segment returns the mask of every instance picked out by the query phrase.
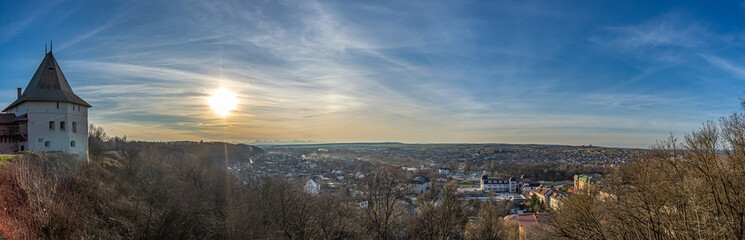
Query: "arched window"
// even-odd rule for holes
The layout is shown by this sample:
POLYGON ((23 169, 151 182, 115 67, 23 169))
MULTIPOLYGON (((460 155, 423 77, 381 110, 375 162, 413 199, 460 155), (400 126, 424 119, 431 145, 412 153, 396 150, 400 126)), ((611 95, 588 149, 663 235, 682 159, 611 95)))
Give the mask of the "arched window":
POLYGON ((76 142, 75 141, 71 141, 70 143, 70 147, 76 147, 76 142))
POLYGON ((72 124, 72 130, 75 134, 77 131, 77 125, 75 121, 73 121, 72 124))

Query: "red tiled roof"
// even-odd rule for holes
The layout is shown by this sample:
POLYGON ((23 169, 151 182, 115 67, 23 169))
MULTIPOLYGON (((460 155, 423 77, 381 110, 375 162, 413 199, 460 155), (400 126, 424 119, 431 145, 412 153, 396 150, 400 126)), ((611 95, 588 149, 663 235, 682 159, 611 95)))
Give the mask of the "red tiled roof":
POLYGON ((543 223, 545 223, 549 220, 547 218, 548 216, 544 214, 538 214, 532 213, 534 214, 527 214, 509 215, 504 218, 507 221, 517 221, 519 227, 523 227, 526 231, 527 230, 536 226, 543 223))

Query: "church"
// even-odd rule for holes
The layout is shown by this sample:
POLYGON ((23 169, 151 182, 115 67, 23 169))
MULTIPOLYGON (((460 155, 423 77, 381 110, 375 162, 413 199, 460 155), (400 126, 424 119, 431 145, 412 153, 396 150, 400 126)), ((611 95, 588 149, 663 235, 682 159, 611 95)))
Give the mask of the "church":
POLYGON ((92 106, 74 93, 54 56, 51 51, 46 53, 44 58, 24 91, 20 88, 17 89, 18 98, 4 109, 0 115, 0 154, 10 154, 24 151, 43 152, 62 152, 71 154, 84 161, 88 159, 88 109, 92 106))

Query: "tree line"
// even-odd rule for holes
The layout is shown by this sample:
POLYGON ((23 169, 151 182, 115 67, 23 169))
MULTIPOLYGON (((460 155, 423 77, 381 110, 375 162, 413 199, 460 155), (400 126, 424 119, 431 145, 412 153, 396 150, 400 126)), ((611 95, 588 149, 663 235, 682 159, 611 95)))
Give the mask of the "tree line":
POLYGON ((552 163, 548 162, 544 163, 520 162, 508 162, 502 163, 493 161, 489 163, 486 163, 479 168, 493 173, 498 176, 511 177, 517 177, 524 176, 533 180, 546 181, 559 181, 572 180, 574 175, 583 174, 607 174, 612 168, 594 165, 578 164, 570 164, 552 163))

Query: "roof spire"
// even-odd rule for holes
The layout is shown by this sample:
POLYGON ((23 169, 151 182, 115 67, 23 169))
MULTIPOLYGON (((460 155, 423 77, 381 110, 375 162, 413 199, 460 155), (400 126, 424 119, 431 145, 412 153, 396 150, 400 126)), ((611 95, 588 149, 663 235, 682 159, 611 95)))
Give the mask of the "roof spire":
POLYGON ((56 102, 66 102, 73 103, 87 107, 90 107, 90 105, 74 93, 66 79, 58 63, 50 51, 44 58, 21 96, 2 111, 5 111, 27 101, 56 102))
POLYGON ((50 54, 53 50, 53 41, 54 40, 50 39, 50 54))

